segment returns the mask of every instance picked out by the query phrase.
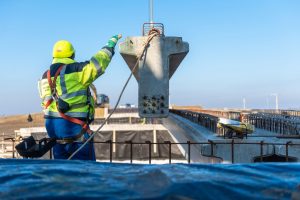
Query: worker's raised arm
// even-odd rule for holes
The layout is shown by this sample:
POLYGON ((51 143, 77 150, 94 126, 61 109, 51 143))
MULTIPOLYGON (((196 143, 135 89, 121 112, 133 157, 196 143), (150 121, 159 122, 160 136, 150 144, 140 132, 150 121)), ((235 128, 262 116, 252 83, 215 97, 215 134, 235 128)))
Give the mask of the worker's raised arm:
POLYGON ((104 73, 110 62, 114 54, 114 49, 118 41, 122 36, 120 35, 116 35, 109 39, 109 40, 107 44, 91 58, 89 62, 84 66, 81 73, 78 73, 78 79, 80 83, 87 87, 101 75, 104 73))

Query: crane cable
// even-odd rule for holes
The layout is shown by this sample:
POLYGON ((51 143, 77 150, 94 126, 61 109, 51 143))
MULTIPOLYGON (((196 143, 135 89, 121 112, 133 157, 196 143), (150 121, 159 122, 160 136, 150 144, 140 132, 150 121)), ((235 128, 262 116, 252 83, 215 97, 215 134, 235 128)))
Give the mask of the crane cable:
POLYGON ((99 127, 96 131, 94 131, 86 141, 74 152, 69 156, 68 160, 70 160, 82 149, 93 139, 96 134, 98 134, 103 127, 110 118, 117 108, 119 104, 125 90, 135 70, 138 65, 139 61, 141 60, 145 53, 145 57, 146 55, 146 50, 148 47, 151 41, 154 37, 159 35, 159 31, 155 31, 149 31, 149 34, 142 52, 141 53, 138 57, 137 61, 133 68, 132 69, 130 74, 122 89, 117 101, 112 111, 99 127))

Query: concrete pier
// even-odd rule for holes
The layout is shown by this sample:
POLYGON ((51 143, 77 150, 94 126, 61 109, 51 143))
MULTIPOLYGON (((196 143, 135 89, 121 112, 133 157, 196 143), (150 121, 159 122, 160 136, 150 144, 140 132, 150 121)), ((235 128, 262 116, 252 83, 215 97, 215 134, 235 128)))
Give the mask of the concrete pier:
POLYGON ((160 118, 169 116, 169 80, 175 72, 182 61, 189 51, 189 45, 187 42, 183 42, 181 37, 166 37, 162 34, 154 37, 146 48, 146 50, 141 60, 137 61, 138 58, 142 53, 148 38, 147 36, 131 37, 126 38, 124 42, 120 44, 119 48, 122 56, 129 67, 133 72, 135 77, 138 82, 139 89, 138 90, 138 99, 139 115, 142 117, 160 118), (138 67, 134 69, 136 62, 138 62, 138 67))

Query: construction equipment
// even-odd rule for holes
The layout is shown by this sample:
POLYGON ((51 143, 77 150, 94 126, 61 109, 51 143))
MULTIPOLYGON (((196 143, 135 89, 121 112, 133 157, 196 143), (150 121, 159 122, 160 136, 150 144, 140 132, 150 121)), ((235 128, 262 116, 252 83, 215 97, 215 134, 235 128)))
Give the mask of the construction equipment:
POLYGON ((217 126, 220 127, 224 128, 226 131, 226 133, 224 133, 224 137, 232 138, 234 136, 234 132, 236 137, 243 138, 243 136, 249 134, 253 133, 255 128, 254 126, 250 124, 237 121, 224 118, 219 118, 217 126))
POLYGON ((108 108, 109 106, 109 97, 107 95, 103 94, 97 94, 97 97, 96 106, 102 108, 106 108, 104 107, 108 108))

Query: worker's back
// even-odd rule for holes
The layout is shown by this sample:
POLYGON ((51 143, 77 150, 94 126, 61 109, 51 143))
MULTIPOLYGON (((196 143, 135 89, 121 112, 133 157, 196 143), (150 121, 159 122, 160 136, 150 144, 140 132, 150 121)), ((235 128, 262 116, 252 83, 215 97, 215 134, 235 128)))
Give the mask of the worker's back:
MULTIPOLYGON (((110 39, 108 43, 88 61, 82 62, 74 62, 75 51, 71 43, 65 40, 59 41, 54 45, 53 52, 53 61, 49 69, 43 74, 42 78, 39 82, 39 90, 42 101, 42 105, 45 116, 45 123, 48 134, 51 138, 56 138, 59 144, 54 146, 54 158, 59 159, 67 159, 72 153, 78 149, 89 136, 91 132, 89 128, 89 123, 93 120, 95 109, 95 103, 90 91, 89 87, 98 77, 104 73, 109 64, 114 53, 114 48, 120 36, 115 36, 110 39)), ((95 155, 92 143, 82 149, 73 159, 91 160, 95 160, 95 155)))

